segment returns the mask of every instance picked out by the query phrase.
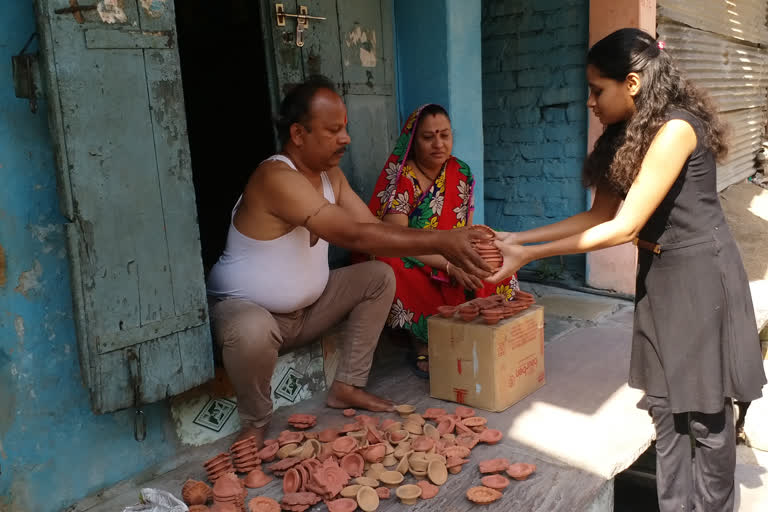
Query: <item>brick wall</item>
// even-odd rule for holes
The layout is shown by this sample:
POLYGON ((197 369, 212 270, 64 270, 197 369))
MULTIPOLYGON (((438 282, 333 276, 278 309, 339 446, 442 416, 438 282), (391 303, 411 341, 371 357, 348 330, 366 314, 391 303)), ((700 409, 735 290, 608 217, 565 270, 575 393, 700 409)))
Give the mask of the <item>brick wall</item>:
MULTIPOLYGON (((587 141, 585 64, 588 34, 589 0, 482 0, 482 55, 486 222, 495 228, 514 231, 528 229, 559 220, 584 210, 586 199, 580 176, 587 141)), ((584 275, 584 256, 564 258, 568 273, 584 275)), ((559 258, 541 268, 551 277, 558 278, 559 258)))

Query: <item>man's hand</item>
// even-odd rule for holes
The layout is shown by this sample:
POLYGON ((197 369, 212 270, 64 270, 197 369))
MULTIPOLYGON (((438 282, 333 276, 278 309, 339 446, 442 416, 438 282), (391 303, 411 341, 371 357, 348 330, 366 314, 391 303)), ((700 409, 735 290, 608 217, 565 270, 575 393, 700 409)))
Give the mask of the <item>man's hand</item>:
POLYGON ((439 253, 444 257, 453 265, 466 272, 480 279, 484 279, 491 275, 491 268, 482 258, 477 252, 472 245, 472 241, 482 241, 491 239, 492 234, 474 226, 448 230, 438 232, 440 237, 439 244, 439 253))
POLYGON ((503 263, 500 269, 485 281, 496 284, 510 277, 524 265, 529 262, 525 246, 508 244, 497 240, 495 244, 501 251, 503 258, 503 263))
POLYGON ((448 275, 460 286, 466 290, 476 290, 482 288, 483 284, 482 280, 473 275, 469 274, 457 267, 449 264, 449 268, 448 275))

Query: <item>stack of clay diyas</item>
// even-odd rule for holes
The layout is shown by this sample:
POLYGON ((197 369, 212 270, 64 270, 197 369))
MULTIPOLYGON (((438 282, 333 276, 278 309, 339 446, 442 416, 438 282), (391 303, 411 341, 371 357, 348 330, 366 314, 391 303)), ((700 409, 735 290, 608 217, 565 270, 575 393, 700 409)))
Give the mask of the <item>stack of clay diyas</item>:
POLYGON ((280 503, 281 509, 293 512, 303 512, 320 501, 320 497, 314 493, 308 492, 296 492, 294 493, 288 493, 284 495, 280 503))
POLYGON ((256 469, 259 469, 262 462, 258 454, 259 450, 256 444, 255 437, 253 436, 234 443, 230 448, 230 452, 234 465, 234 469, 239 473, 248 473, 256 469))
POLYGON ((245 499, 247 492, 243 483, 234 473, 226 473, 216 480, 216 482, 213 487, 213 495, 214 507, 224 508, 228 505, 233 505, 238 512, 245 512, 245 499))
POLYGON ((190 479, 183 485, 181 494, 184 502, 191 507, 194 506, 205 506, 208 501, 212 498, 212 488, 203 482, 190 479))
POLYGON ((208 461, 204 464, 204 468, 206 469, 208 480, 213 483, 224 474, 236 471, 235 470, 230 457, 229 453, 221 453, 208 461))
POLYGON ((287 420, 289 425, 297 429, 303 430, 311 428, 316 425, 316 416, 307 414, 293 414, 287 420))
POLYGON ((502 265, 503 259, 501 252, 495 244, 495 232, 486 226, 479 225, 474 227, 474 229, 479 229, 492 235, 491 239, 480 241, 474 241, 472 244, 475 250, 494 271, 499 269, 502 265))
POLYGON ((512 300, 507 300, 506 296, 498 295, 493 295, 486 297, 474 299, 459 306, 443 305, 438 307, 437 311, 439 315, 445 318, 452 318, 457 315, 465 322, 471 322, 480 315, 486 324, 492 325, 497 323, 501 320, 515 315, 529 308, 535 301, 533 295, 527 292, 520 290, 514 292, 512 300))

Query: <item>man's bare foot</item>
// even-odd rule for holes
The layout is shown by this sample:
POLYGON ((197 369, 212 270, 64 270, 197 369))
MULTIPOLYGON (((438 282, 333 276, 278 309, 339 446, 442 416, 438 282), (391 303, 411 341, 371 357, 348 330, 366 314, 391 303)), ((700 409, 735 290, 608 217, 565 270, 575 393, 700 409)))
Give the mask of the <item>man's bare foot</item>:
POLYGON ((252 427, 248 422, 243 422, 238 436, 232 444, 241 441, 253 436, 258 450, 263 447, 265 435, 268 427, 268 424, 261 427, 252 427))
POLYGON ((327 402, 328 407, 341 409, 352 408, 364 409, 375 412, 389 412, 394 410, 394 402, 374 395, 367 392, 360 388, 343 383, 339 381, 334 381, 328 393, 327 402))

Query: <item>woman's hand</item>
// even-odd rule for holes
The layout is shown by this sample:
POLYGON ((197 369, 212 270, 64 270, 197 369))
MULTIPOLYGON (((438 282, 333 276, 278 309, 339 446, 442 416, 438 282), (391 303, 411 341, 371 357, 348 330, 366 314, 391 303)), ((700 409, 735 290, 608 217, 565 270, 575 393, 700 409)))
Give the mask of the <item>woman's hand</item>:
POLYGON ((525 246, 506 243, 496 239, 495 244, 501 252, 503 257, 502 267, 485 281, 496 284, 510 277, 522 267, 530 261, 527 255, 527 251, 525 246))
POLYGON ((483 284, 482 280, 475 276, 467 273, 454 265, 448 264, 448 276, 454 280, 458 285, 467 290, 476 290, 482 288, 483 284))

